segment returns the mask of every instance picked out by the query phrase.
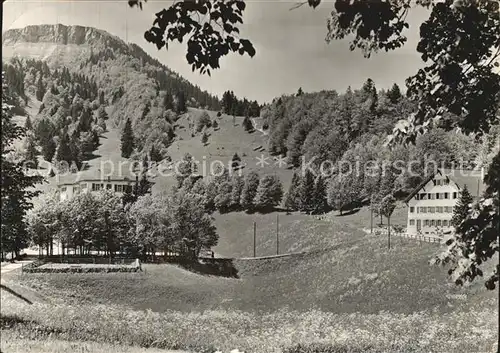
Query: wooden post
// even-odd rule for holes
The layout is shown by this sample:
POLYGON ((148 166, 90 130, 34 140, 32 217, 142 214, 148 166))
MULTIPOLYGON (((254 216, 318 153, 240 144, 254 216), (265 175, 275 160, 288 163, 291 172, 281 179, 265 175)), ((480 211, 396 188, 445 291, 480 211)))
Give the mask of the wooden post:
POLYGON ((277 214, 276 237, 276 255, 279 255, 279 214, 277 214))
POLYGON ((373 208, 371 202, 370 205, 370 210, 371 216, 370 223, 371 229, 370 234, 373 234, 373 208))
POLYGON ((390 250, 390 215, 388 218, 388 247, 390 250))
POLYGON ((253 222, 253 256, 255 259, 256 255, 256 222, 253 222))

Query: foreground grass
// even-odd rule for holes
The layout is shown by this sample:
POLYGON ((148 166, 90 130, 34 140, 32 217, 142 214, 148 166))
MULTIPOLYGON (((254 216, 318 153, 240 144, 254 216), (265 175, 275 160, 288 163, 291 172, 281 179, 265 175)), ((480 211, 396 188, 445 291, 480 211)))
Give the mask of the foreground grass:
POLYGON ((171 353, 184 353, 181 351, 168 351, 157 349, 148 349, 140 347, 105 344, 107 343, 89 342, 73 341, 73 342, 49 338, 42 340, 20 338, 18 334, 9 330, 3 330, 1 337, 1 351, 11 353, 71 353, 79 352, 94 353, 171 353))
POLYGON ((442 313, 427 311, 417 312, 409 315, 389 313, 369 314, 336 314, 313 310, 306 312, 299 312, 284 310, 262 315, 247 312, 214 310, 209 311, 185 313, 170 311, 162 313, 128 310, 107 305, 82 305, 74 306, 62 304, 55 305, 41 304, 27 305, 17 302, 5 294, 2 298, 2 330, 8 330, 10 337, 28 339, 54 339, 71 341, 75 340, 115 344, 119 342, 124 345, 170 349, 182 349, 198 352, 228 351, 237 348, 247 353, 268 353, 281 352, 297 345, 325 344, 332 349, 316 352, 341 352, 340 347, 362 350, 369 348, 382 352, 495 352, 498 328, 497 317, 491 310, 483 309, 442 313))

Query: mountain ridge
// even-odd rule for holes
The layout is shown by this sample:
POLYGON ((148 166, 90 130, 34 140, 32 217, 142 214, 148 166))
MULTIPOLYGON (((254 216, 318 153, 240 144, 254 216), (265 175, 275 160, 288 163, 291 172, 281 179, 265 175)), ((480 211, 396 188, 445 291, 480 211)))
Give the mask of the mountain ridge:
POLYGON ((65 25, 57 22, 57 24, 29 25, 22 28, 16 28, 7 30, 2 33, 2 45, 7 45, 20 41, 31 43, 38 43, 42 42, 60 44, 75 44, 80 45, 85 44, 90 40, 106 39, 108 42, 103 44, 109 44, 109 39, 113 39, 118 42, 122 42, 128 47, 129 45, 119 37, 104 30, 93 27, 78 25, 65 25))

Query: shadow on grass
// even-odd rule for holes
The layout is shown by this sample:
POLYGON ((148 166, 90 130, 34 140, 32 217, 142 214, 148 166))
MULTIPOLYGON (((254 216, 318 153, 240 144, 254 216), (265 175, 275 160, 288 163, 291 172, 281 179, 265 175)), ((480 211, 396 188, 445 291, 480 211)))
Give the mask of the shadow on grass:
POLYGON ((358 213, 360 210, 360 208, 355 208, 357 209, 352 209, 347 211, 343 211, 342 214, 339 214, 336 216, 340 217, 352 215, 358 213))
POLYGON ((230 278, 239 278, 238 271, 235 267, 232 259, 208 258, 201 258, 197 260, 190 260, 176 261, 171 263, 178 265, 183 268, 189 271, 199 274, 203 275, 207 275, 230 278))
POLYGON ((262 215, 271 213, 276 212, 280 212, 284 213, 288 211, 284 208, 278 207, 267 207, 265 208, 257 208, 245 210, 246 213, 249 214, 262 214, 262 215))
POLYGON ((37 322, 35 321, 30 320, 26 320, 22 318, 17 315, 0 315, 0 329, 4 330, 5 329, 10 329, 20 325, 25 326, 27 326, 37 324, 37 322))

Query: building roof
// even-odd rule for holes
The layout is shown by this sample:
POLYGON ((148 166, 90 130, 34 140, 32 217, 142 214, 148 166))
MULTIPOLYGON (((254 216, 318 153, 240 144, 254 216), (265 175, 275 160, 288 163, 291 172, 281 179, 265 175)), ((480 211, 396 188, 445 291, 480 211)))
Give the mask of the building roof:
POLYGON ((472 197, 479 197, 484 191, 484 185, 483 180, 484 176, 482 170, 448 169, 443 169, 439 168, 436 172, 431 174, 418 185, 407 197, 404 201, 406 203, 410 200, 430 181, 434 178, 436 174, 442 175, 447 177, 457 185, 460 190, 466 187, 470 193, 472 197))
POLYGON ((122 166, 107 167, 103 166, 100 168, 93 168, 75 173, 66 173, 62 175, 56 175, 56 182, 58 186, 76 184, 81 182, 96 181, 100 182, 111 181, 135 181, 136 179, 141 177, 140 171, 135 172, 130 168, 130 164, 125 164, 122 166))

